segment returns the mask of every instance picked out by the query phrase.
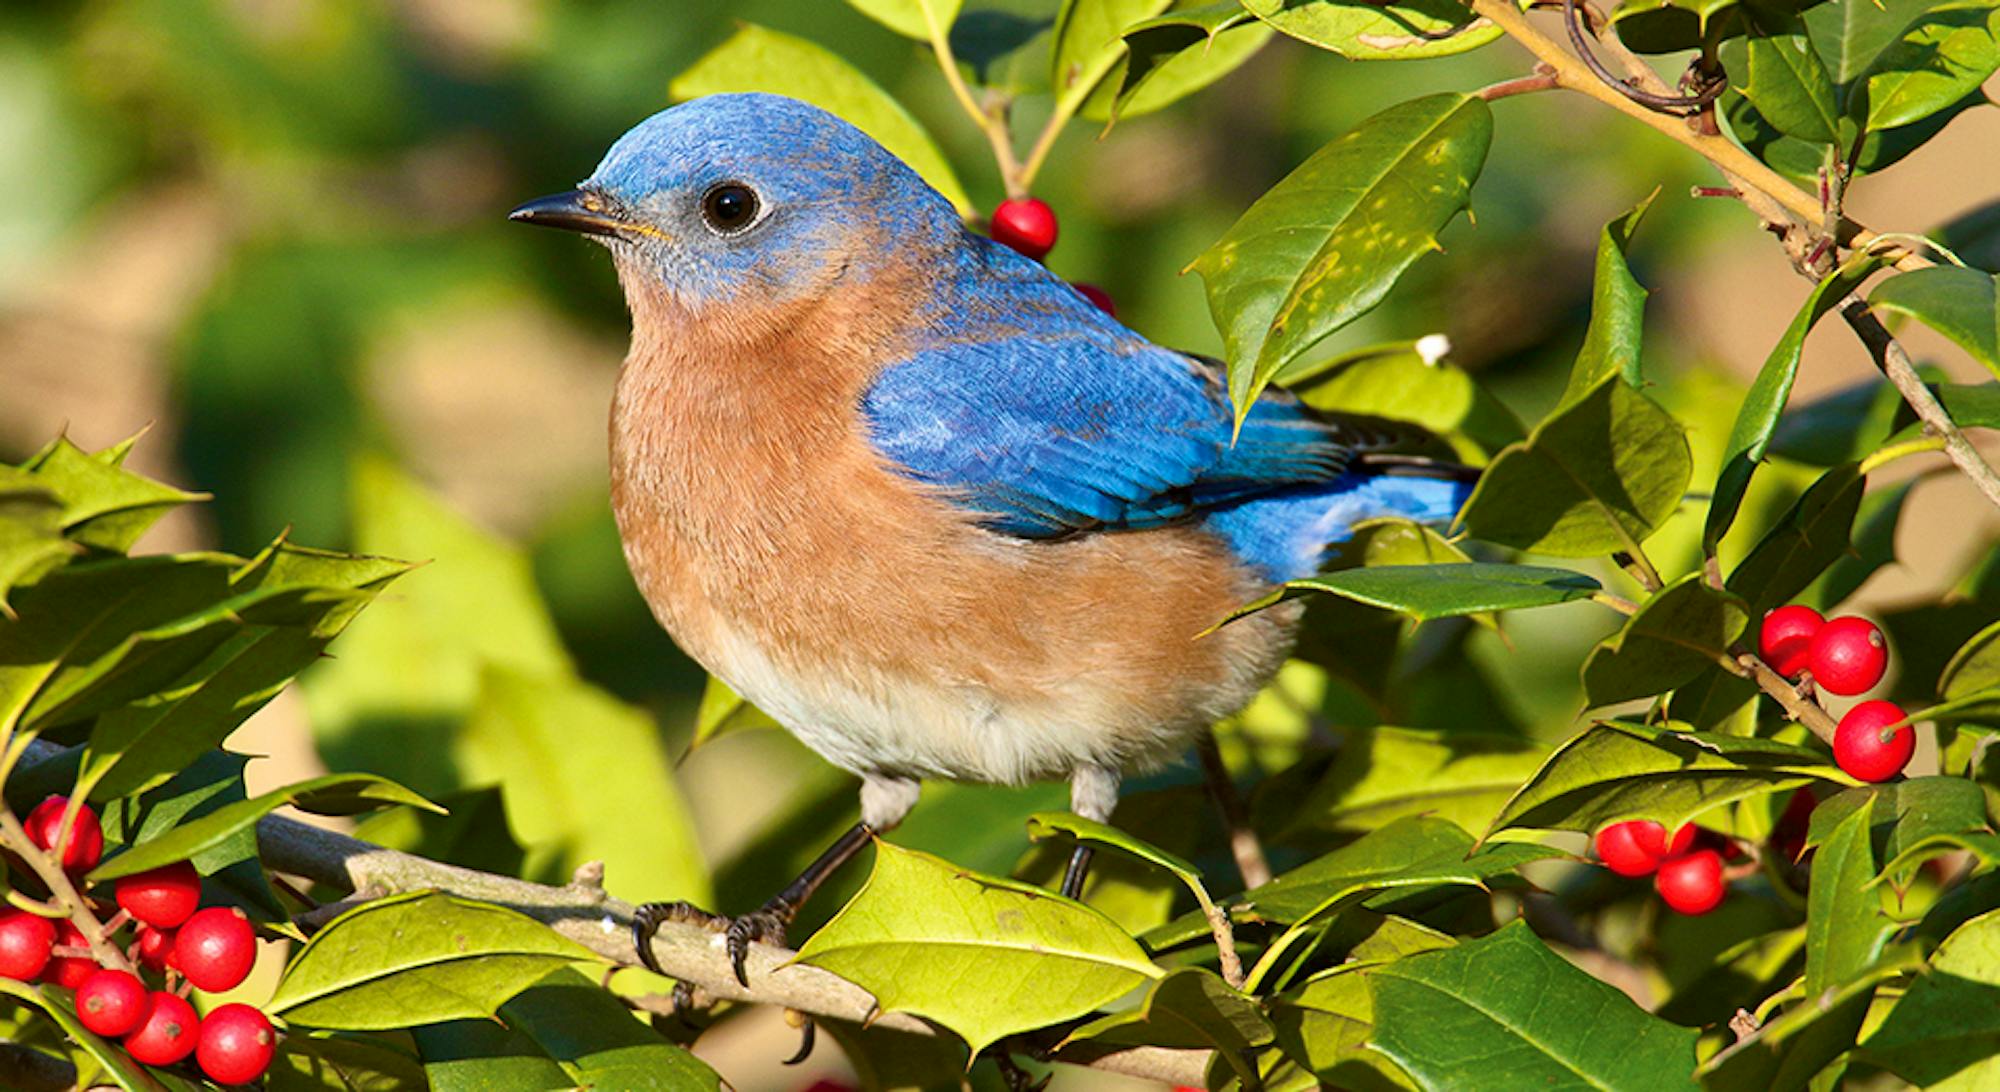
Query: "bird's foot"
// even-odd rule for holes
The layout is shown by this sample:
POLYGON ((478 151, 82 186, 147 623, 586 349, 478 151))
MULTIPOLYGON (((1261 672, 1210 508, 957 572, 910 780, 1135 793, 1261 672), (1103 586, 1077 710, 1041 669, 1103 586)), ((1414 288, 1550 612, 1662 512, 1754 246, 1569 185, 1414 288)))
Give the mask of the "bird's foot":
POLYGON ((750 944, 755 941, 786 945, 788 927, 797 913, 797 905, 778 897, 752 913, 732 918, 707 911, 686 902, 652 903, 640 906, 634 913, 633 938, 641 962, 650 970, 664 975, 652 952, 652 940, 661 925, 670 922, 693 924, 724 934, 733 973, 740 984, 748 988, 745 964, 750 944))

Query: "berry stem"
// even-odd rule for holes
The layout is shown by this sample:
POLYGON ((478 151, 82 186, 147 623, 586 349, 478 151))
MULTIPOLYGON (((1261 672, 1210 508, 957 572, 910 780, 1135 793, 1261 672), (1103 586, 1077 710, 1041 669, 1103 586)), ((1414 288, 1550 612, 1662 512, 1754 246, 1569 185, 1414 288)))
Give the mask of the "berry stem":
POLYGON ((1804 695, 1753 653, 1737 648, 1732 648, 1734 668, 1726 660, 1724 666, 1740 676, 1751 679, 1767 694, 1777 701, 1791 719, 1804 726, 1831 747, 1837 728, 1837 723, 1824 707, 1804 695))
MULTIPOLYGON (((0 847, 9 850, 26 862, 51 893, 50 904, 64 913, 86 939, 92 955, 101 966, 131 972, 135 969, 110 940, 109 934, 61 867, 57 850, 46 851, 35 845, 11 809, 0 805, 0 847)), ((67 830, 70 824, 66 822, 62 829, 67 830)))
POLYGON ((1005 106, 994 109, 982 108, 963 78, 946 30, 938 21, 929 3, 920 0, 918 6, 924 18, 928 37, 942 74, 955 98, 968 116, 987 138, 993 149, 996 162, 1009 197, 1025 197, 1027 190, 1021 167, 1015 155, 1005 106))

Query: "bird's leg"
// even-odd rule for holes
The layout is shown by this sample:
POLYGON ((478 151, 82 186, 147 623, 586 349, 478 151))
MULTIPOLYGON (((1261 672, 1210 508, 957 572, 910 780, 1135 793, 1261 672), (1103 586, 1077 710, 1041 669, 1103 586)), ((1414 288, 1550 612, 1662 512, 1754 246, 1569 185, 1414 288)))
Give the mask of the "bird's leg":
POLYGON ((732 967, 739 984, 748 986, 745 964, 750 943, 758 940, 784 945, 788 926, 806 900, 835 872, 858 852, 877 832, 864 822, 858 822, 815 859, 799 876, 757 910, 734 918, 705 911, 686 902, 650 903, 637 908, 634 915, 633 934, 641 961, 656 973, 664 973, 658 965, 651 949, 651 940, 661 924, 670 921, 698 924, 725 934, 732 967))
POLYGON ((862 789, 862 819, 841 836, 788 885, 756 911, 734 918, 705 911, 686 902, 650 903, 636 908, 632 935, 642 964, 656 973, 665 974, 654 957, 651 942, 660 925, 669 921, 693 923, 725 934, 732 968, 739 983, 748 988, 745 962, 751 941, 785 944, 788 927, 806 901, 829 878, 856 855, 877 834, 898 824, 917 800, 918 784, 913 780, 872 776, 865 777, 862 789))
MULTIPOLYGON (((1071 812, 1098 822, 1108 822, 1116 804, 1121 776, 1117 768, 1097 765, 1080 766, 1073 772, 1071 782, 1071 812)), ((1060 888, 1061 894, 1072 899, 1080 898, 1093 852, 1089 846, 1079 844, 1073 851, 1060 888)))

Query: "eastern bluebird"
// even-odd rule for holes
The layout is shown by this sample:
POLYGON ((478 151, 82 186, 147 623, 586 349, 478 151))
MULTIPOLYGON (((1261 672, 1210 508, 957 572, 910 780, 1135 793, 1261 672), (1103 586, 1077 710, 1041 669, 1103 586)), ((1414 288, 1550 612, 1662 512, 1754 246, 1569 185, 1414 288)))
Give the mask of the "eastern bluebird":
MULTIPOLYGON (((1301 607, 1284 603, 1198 637, 1278 582, 1310 574, 1356 520, 1385 515, 1448 521, 1469 493, 1471 471, 1387 452, 1418 433, 1368 418, 1313 412, 1276 389, 1257 400, 1234 437, 1224 379, 1216 363, 1158 347, 1116 321, 1038 263, 968 231, 950 203, 874 140, 828 112, 777 95, 708 96, 658 113, 623 136, 579 189, 521 205, 512 219, 588 233, 610 249, 635 325, 610 414, 612 502, 630 569, 657 618, 690 655, 831 762, 861 777, 861 820, 781 895, 727 927, 738 974, 751 937, 778 939, 818 883, 913 807, 923 777, 1009 784, 1067 777, 1076 814, 1108 820, 1124 769, 1158 766, 1259 691, 1287 655, 1301 607)), ((652 928, 692 908, 654 905, 641 912, 637 947, 649 963, 652 928)), ((1088 854, 1077 853, 1063 881, 1066 895, 1080 891, 1088 854)))

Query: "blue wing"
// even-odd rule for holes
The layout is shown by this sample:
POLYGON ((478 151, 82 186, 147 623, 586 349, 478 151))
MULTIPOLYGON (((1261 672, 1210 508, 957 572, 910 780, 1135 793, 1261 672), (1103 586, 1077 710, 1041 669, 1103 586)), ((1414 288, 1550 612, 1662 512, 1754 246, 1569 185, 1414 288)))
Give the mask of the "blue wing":
POLYGON ((1062 282, 1022 259, 975 250, 980 265, 944 296, 953 313, 940 323, 929 346, 884 368, 864 395, 862 406, 875 448, 913 477, 943 488, 1001 533, 1045 539, 1087 530, 1152 527, 1281 489, 1337 480, 1356 452, 1393 439, 1377 428, 1313 413, 1278 391, 1256 403, 1232 445, 1230 407, 1219 369, 1209 362, 1156 347, 1103 315, 1062 282))

